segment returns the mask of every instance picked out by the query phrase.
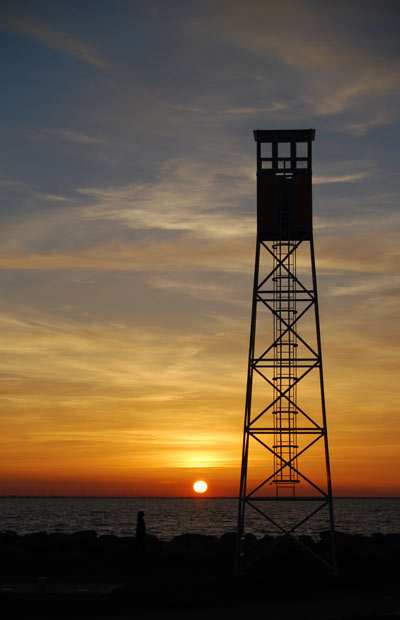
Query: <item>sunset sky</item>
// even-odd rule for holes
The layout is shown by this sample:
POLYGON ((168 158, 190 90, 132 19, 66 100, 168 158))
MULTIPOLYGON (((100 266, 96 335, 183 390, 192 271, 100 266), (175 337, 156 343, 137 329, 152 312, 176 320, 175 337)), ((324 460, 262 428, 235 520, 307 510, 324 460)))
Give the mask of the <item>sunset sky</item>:
POLYGON ((248 348, 256 224, 255 146, 252 129, 316 128, 313 152, 314 224, 333 484, 335 495, 399 495, 400 365, 399 361, 400 3, 396 0, 108 0, 2 0, 0 8, 1 118, 0 339, 1 356, 0 494, 190 496, 195 479, 207 480, 210 496, 234 496, 238 492, 248 348))

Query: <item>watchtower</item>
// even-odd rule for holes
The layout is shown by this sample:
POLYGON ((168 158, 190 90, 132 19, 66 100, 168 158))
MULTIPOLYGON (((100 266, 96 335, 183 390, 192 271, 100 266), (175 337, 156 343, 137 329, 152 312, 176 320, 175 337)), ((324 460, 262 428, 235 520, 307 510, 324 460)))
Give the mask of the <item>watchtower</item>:
POLYGON ((335 570, 333 506, 327 430, 312 218, 312 143, 315 138, 315 129, 257 131, 253 134, 257 145, 257 235, 246 395, 239 505, 236 574, 242 572, 269 550, 268 545, 257 556, 245 554, 243 537, 250 523, 260 531, 293 538, 314 518, 319 518, 325 513, 331 536, 331 561, 319 558, 335 570), (288 501, 299 502, 289 510, 288 501))

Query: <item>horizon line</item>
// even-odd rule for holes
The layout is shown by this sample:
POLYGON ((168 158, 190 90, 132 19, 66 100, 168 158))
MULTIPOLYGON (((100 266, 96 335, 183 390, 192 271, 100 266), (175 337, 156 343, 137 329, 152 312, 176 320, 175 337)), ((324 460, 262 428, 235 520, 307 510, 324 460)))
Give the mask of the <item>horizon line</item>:
MULTIPOLYGON (((209 499, 230 499, 239 500, 239 496, 216 496, 196 495, 174 496, 145 496, 123 495, 37 495, 21 495, 11 494, 9 495, 0 495, 0 499, 37 499, 41 498, 46 499, 194 499, 198 498, 209 499)), ((365 495, 361 496, 334 496, 332 500, 339 499, 400 499, 400 495, 379 496, 373 495, 372 496, 365 495)), ((296 497, 295 500, 299 501, 303 500, 308 501, 312 500, 319 501, 321 500, 320 496, 305 496, 301 497, 296 497)), ((293 498, 278 498, 277 502, 284 500, 289 501, 293 498)), ((271 497, 267 497, 258 499, 275 500, 275 497, 271 497)))

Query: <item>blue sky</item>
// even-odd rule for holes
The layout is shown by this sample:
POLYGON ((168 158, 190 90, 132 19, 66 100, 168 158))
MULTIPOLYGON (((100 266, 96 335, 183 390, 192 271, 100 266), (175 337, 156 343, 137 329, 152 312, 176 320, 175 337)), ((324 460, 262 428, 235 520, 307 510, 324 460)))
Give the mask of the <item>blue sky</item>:
POLYGON ((0 111, 2 138, 0 177, 2 224, 0 233, 1 335, 4 411, 2 436, 5 464, 4 493, 23 489, 17 474, 29 462, 33 488, 39 491, 66 489, 67 471, 76 485, 78 464, 88 475, 82 493, 101 471, 108 481, 123 479, 128 492, 139 492, 141 481, 164 480, 165 488, 175 489, 178 466, 221 469, 218 489, 231 493, 237 478, 243 410, 255 235, 255 147, 252 129, 317 128, 313 154, 314 184, 314 220, 334 476, 341 480, 351 462, 359 489, 364 489, 373 469, 381 473, 393 493, 393 466, 397 446, 392 429, 399 426, 398 409, 399 184, 400 6, 396 1, 192 1, 142 0, 28 2, 16 0, 0 4, 0 59, 3 84, 0 111), (44 470, 59 456, 61 471, 49 487, 44 470), (351 461, 356 446, 357 464, 351 461))

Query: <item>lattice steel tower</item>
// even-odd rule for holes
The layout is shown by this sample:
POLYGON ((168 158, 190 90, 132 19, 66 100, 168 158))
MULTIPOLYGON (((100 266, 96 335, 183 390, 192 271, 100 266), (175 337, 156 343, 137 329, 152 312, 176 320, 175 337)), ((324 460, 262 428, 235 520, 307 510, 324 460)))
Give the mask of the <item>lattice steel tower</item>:
MULTIPOLYGON (((327 432, 312 219, 312 186, 311 149, 316 130, 256 130, 253 135, 257 145, 257 237, 242 458, 236 562, 236 572, 240 573, 259 558, 246 556, 242 542, 249 524, 259 532, 281 534, 275 541, 297 534, 314 518, 320 526, 323 515, 329 526, 331 538, 331 559, 323 561, 335 568, 332 494, 327 432), (300 502, 294 511, 288 501, 300 502)), ((267 546, 259 555, 269 552, 267 546)))

